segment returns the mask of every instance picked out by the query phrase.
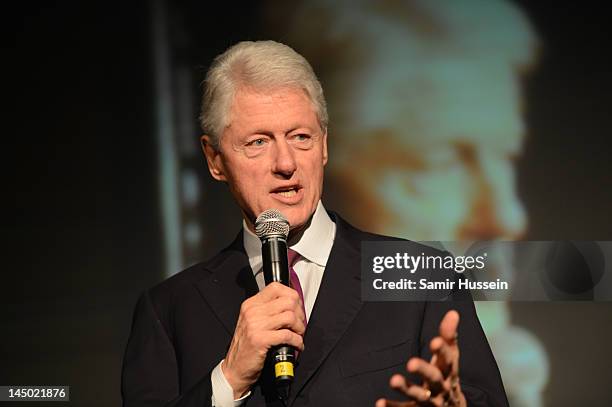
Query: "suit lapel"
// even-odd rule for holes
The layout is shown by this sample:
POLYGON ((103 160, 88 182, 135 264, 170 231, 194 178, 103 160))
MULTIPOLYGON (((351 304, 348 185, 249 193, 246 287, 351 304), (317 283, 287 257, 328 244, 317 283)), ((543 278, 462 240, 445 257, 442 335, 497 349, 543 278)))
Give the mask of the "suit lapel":
POLYGON ((327 357, 355 317, 362 306, 360 282, 360 254, 351 238, 349 226, 335 214, 331 213, 331 217, 336 221, 336 236, 325 271, 304 339, 305 349, 298 359, 295 380, 292 387, 290 403, 293 403, 296 397, 327 357))
POLYGON ((238 317, 241 304, 244 300, 258 292, 258 287, 243 246, 241 231, 232 244, 222 251, 221 259, 205 266, 210 272, 209 278, 199 281, 196 285, 203 298, 222 323, 229 334, 233 335, 238 317))

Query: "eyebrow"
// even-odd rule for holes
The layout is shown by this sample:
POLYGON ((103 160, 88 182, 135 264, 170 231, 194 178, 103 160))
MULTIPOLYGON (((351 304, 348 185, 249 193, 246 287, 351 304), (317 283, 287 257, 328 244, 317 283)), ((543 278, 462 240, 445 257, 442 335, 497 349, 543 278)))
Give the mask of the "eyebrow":
MULTIPOLYGON (((259 134, 271 137, 275 134, 269 130, 257 129, 249 133, 254 134, 259 134)), ((296 126, 284 132, 287 134, 295 131, 301 129, 307 130, 311 132, 315 131, 307 126, 296 126)))
POLYGON ((273 132, 272 132, 265 130, 256 130, 249 132, 252 135, 258 134, 267 136, 271 137, 274 135, 273 132))

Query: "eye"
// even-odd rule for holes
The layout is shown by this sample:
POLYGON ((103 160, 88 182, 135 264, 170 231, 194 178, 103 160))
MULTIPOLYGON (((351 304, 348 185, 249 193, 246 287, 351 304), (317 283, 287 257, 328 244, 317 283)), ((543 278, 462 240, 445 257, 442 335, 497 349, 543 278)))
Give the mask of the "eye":
POLYGON ((260 138, 253 140, 246 143, 246 147, 261 147, 265 145, 266 141, 264 138, 260 138))
POLYGON ((297 148, 302 149, 310 149, 313 145, 313 136, 307 133, 299 133, 292 135, 288 138, 288 142, 297 148))
POLYGON ((310 135, 304 134, 297 134, 297 135, 293 137, 297 140, 295 141, 306 141, 310 139, 311 137, 310 135))

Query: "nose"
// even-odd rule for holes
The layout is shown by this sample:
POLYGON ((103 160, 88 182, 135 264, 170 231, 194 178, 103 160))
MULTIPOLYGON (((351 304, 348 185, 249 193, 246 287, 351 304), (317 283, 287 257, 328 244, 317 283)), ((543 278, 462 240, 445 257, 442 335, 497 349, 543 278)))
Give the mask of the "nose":
POLYGON ((516 193, 514 170, 512 164, 507 160, 489 157, 479 160, 479 165, 472 169, 474 192, 471 198, 469 210, 464 222, 460 225, 457 235, 461 240, 492 240, 496 239, 511 240, 519 239, 525 232, 527 223, 525 210, 516 193))
POLYGON ((297 168, 294 152, 292 148, 284 138, 280 138, 275 144, 274 154, 272 168, 273 173, 287 179, 291 177, 297 168))

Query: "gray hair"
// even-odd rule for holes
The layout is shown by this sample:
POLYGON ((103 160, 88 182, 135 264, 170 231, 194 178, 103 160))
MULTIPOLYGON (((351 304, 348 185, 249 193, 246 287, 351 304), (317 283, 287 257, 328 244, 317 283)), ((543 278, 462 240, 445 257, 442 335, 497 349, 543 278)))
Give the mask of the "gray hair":
POLYGON ((270 90, 281 87, 294 87, 303 89, 311 100, 322 130, 327 131, 328 119, 327 108, 321 85, 308 61, 301 55, 288 46, 274 41, 246 41, 237 43, 215 58, 207 73, 203 86, 202 107, 200 117, 200 122, 203 132, 211 137, 211 144, 218 149, 221 134, 229 124, 229 109, 236 93, 241 87, 250 87, 260 90, 270 90))

